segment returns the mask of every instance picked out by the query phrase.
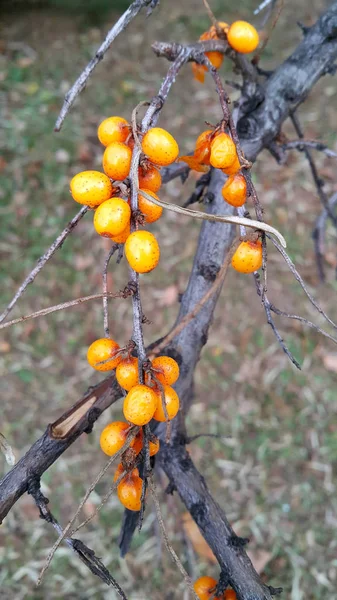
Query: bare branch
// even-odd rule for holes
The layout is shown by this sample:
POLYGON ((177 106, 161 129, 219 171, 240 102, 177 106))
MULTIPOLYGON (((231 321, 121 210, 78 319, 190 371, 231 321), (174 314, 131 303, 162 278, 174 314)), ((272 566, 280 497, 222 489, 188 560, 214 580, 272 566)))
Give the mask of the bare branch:
POLYGON ((326 145, 318 141, 301 139, 299 140, 295 140, 289 141, 281 146, 282 150, 285 151, 295 149, 302 152, 306 148, 310 148, 318 151, 323 153, 330 158, 337 158, 337 153, 328 148, 326 145))

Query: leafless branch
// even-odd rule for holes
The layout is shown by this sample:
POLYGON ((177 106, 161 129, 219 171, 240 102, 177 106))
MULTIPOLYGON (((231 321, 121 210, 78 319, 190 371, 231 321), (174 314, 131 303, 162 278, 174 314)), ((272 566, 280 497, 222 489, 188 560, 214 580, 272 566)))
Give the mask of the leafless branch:
POLYGON ((326 145, 318 141, 301 139, 299 140, 295 140, 289 141, 281 146, 282 150, 285 151, 295 149, 299 151, 304 151, 305 148, 310 148, 323 153, 330 158, 337 158, 337 153, 328 148, 326 145))

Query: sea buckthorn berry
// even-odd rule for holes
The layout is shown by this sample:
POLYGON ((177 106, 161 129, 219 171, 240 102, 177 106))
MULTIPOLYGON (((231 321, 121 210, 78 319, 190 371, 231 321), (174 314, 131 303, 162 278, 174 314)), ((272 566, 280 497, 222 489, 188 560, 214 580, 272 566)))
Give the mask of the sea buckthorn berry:
POLYGON ((117 491, 118 497, 123 506, 129 510, 134 511, 140 511, 141 507, 141 500, 143 480, 139 477, 138 470, 135 469, 129 474, 125 476, 117 487, 117 491))
POLYGON ((212 39, 220 39, 217 30, 217 28, 222 30, 225 34, 228 31, 229 27, 228 23, 224 22, 217 22, 217 26, 216 28, 213 24, 209 30, 211 40, 212 39))
POLYGON ((115 369, 122 359, 118 352, 120 350, 120 346, 116 342, 109 338, 100 338, 93 342, 90 346, 87 352, 87 359, 90 365, 96 370, 104 372, 115 369))
POLYGON ((237 596, 234 590, 232 589, 227 589, 224 593, 224 600, 237 600, 237 596))
POLYGON ((109 199, 113 194, 113 187, 108 177, 103 173, 91 170, 85 171, 79 173, 73 177, 70 183, 70 189, 73 199, 80 204, 86 205, 92 208, 98 206, 103 202, 109 199))
MULTIPOLYGON (((205 56, 209 59, 212 65, 217 69, 221 67, 223 60, 223 54, 219 52, 215 51, 210 51, 212 52, 205 52, 205 56)), ((208 31, 201 35, 199 39, 200 41, 204 41, 212 39, 217 39, 217 35, 213 36, 212 35, 210 31, 208 31)))
POLYGON ((162 179, 159 170, 155 167, 151 165, 144 167, 140 167, 138 171, 139 185, 139 189, 145 189, 150 190, 155 193, 159 191, 162 183, 162 179))
POLYGON ((160 256, 160 252, 158 243, 154 235, 147 231, 134 231, 127 239, 125 245, 125 254, 128 262, 131 268, 138 273, 147 273, 154 269, 158 264, 160 256))
POLYGON ((239 207, 243 205, 246 200, 247 190, 247 186, 245 178, 242 174, 238 173, 239 174, 232 175, 228 178, 222 189, 222 195, 225 201, 231 205, 235 207, 239 207))
POLYGON ((103 203, 96 209, 93 222, 96 232, 101 236, 110 238, 114 236, 119 235, 127 228, 130 223, 131 213, 131 209, 127 202, 120 198, 116 197, 108 200, 103 203))
MULTIPOLYGON (((174 389, 171 386, 165 385, 163 387, 163 392, 165 400, 166 408, 169 420, 172 420, 177 414, 179 410, 180 404, 178 395, 174 389)), ((153 417, 156 421, 164 422, 167 420, 164 413, 163 404, 162 394, 159 390, 156 392, 157 396, 157 407, 153 417)))
POLYGON ((122 464, 123 463, 119 463, 116 469, 113 480, 115 483, 123 473, 125 470, 122 464))
POLYGON ((130 132, 130 128, 129 124, 127 120, 121 117, 115 116, 106 119, 101 122, 98 128, 98 138, 101 143, 105 146, 107 146, 113 142, 125 142, 130 132))
POLYGON ((103 168, 106 174, 107 175, 114 180, 123 181, 129 174, 131 165, 132 151, 130 147, 123 143, 119 142, 113 142, 106 147, 103 156, 103 168))
POLYGON ((254 51, 257 47, 259 43, 259 35, 256 29, 248 22, 239 20, 233 23, 230 27, 227 34, 227 39, 230 46, 235 50, 240 53, 246 54, 254 51))
MULTIPOLYGON (((134 442, 133 449, 137 455, 142 451, 143 447, 143 433, 141 429, 136 436, 134 442)), ((160 445, 159 439, 156 437, 153 441, 149 440, 149 451, 150 457, 155 455, 159 451, 160 445)))
POLYGON ((205 80, 205 74, 208 68, 204 65, 200 65, 196 63, 192 62, 191 67, 192 65, 192 70, 194 78, 198 81, 203 84, 205 80))
POLYGON ((170 386, 174 384, 177 380, 179 376, 179 368, 178 364, 175 360, 168 356, 160 356, 152 359, 152 367, 155 371, 154 375, 162 384, 170 386))
POLYGON ((100 445, 103 452, 109 456, 113 455, 121 449, 125 442, 130 429, 130 424, 123 422, 117 421, 109 424, 104 428, 101 434, 100 439, 100 445))
POLYGON ((158 399, 156 392, 152 388, 140 384, 133 387, 128 393, 124 400, 123 410, 126 420, 133 424, 142 426, 148 423, 152 418, 157 407, 158 399))
POLYGON ((234 162, 237 156, 236 147, 232 139, 228 134, 224 133, 219 133, 213 140, 211 144, 211 148, 210 163, 213 167, 221 169, 227 168, 231 166, 234 162))
POLYGON ((156 199, 159 199, 157 195, 149 189, 143 188, 139 190, 138 201, 138 208, 145 216, 145 223, 152 223, 158 220, 161 216, 163 211, 162 207, 155 204, 149 200, 142 194, 142 190, 151 196, 152 196, 156 199))
POLYGON ((262 265, 262 244, 260 240, 255 241, 257 242, 247 241, 243 241, 239 246, 233 256, 231 263, 233 268, 237 271, 241 273, 251 273, 257 271, 262 265))
POLYGON ((194 155, 194 157, 202 163, 208 165, 210 164, 211 142, 211 137, 214 131, 210 130, 206 130, 199 135, 196 141, 194 155))
POLYGON ((236 174, 241 168, 240 162, 238 157, 236 154, 236 157, 232 165, 229 167, 222 169, 223 172, 229 176, 232 175, 236 174))
POLYGON ((163 128, 155 127, 148 130, 145 134, 142 141, 142 150, 152 163, 162 166, 167 166, 174 162, 178 156, 179 152, 179 148, 177 143, 173 136, 163 128))
POLYGON ((130 357, 122 360, 119 364, 116 369, 116 377, 117 381, 122 388, 128 391, 132 388, 137 385, 139 381, 138 368, 138 359, 134 357, 130 357))
MULTIPOLYGON (((214 592, 217 582, 213 577, 204 576, 197 579, 194 584, 193 587, 200 600, 209 600, 214 592)), ((218 599, 213 599, 216 600, 218 599)))
POLYGON ((115 236, 111 236, 111 240, 116 243, 120 244, 124 244, 129 236, 131 232, 130 225, 130 223, 129 223, 125 230, 124 230, 119 234, 115 236))

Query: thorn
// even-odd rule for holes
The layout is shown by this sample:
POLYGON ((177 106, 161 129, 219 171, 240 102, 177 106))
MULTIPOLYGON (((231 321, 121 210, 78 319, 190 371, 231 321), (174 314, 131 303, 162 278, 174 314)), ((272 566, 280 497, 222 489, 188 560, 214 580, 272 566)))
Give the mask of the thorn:
POLYGON ((234 535, 228 538, 228 545, 229 545, 235 548, 242 548, 246 546, 250 541, 250 539, 241 537, 234 534, 234 535))

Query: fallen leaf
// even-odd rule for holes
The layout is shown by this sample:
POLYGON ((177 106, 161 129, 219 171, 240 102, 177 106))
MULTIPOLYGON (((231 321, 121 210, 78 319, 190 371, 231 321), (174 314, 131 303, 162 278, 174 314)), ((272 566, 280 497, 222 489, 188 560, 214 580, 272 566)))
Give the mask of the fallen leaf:
POLYGON ((333 372, 337 373, 337 353, 333 353, 329 354, 325 354, 323 357, 323 363, 326 369, 333 372))
POLYGON ((191 542, 194 549, 198 555, 206 559, 212 563, 217 563, 217 560, 211 549, 205 540, 200 532, 198 527, 194 521, 189 513, 184 513, 182 519, 183 527, 185 534, 191 542))

